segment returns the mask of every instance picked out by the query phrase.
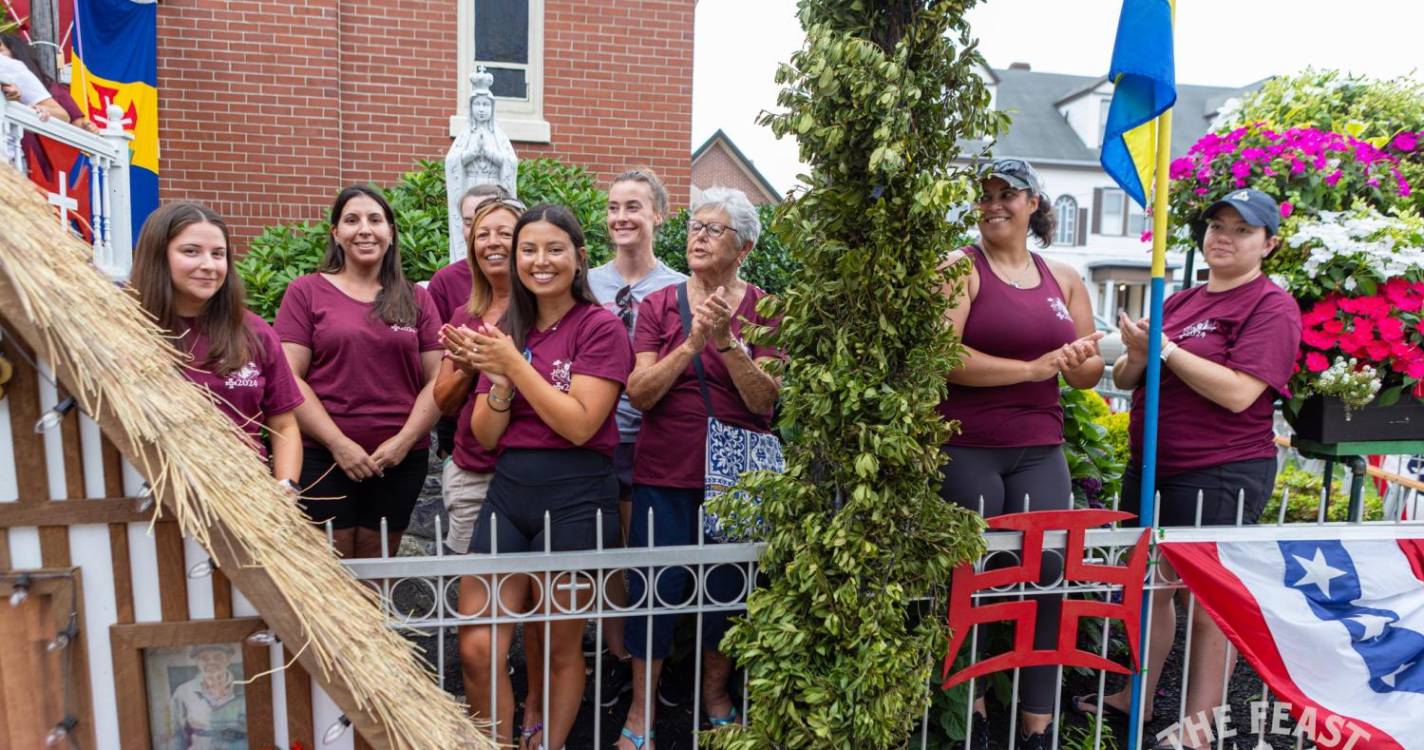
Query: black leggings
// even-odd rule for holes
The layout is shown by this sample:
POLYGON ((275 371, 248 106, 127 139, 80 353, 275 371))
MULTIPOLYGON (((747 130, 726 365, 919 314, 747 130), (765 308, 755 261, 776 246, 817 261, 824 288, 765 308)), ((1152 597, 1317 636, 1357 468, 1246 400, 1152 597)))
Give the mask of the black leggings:
MULTIPOLYGON (((1012 448, 984 448, 941 446, 947 460, 943 467, 944 479, 939 493, 943 500, 977 512, 982 498, 984 517, 1034 510, 1059 510, 1072 508, 1071 479, 1061 445, 1012 448), (1025 509, 1025 496, 1029 497, 1029 507, 1025 509)), ((1019 685, 1019 705, 1026 713, 1051 714, 1055 703, 1057 668, 1052 666, 1023 668, 1019 685)), ((1061 594, 1041 594, 1024 597, 1037 603, 1034 630, 1034 649, 1055 649, 1062 599, 1061 594)), ((1047 553, 1043 556, 1040 583, 1045 585, 1057 581, 1063 570, 1062 554, 1047 553)), ((986 567, 998 568, 1016 565, 1017 561, 1006 555, 996 555, 986 567)), ((981 630, 979 659, 985 658, 985 639, 981 630)))

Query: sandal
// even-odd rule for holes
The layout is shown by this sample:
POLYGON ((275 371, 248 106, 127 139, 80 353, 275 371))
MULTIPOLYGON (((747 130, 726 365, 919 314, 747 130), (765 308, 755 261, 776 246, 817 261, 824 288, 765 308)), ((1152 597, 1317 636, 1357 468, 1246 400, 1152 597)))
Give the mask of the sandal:
POLYGON ((708 723, 714 729, 720 727, 729 725, 737 722, 738 718, 738 711, 734 705, 728 714, 718 717, 708 715, 708 723))
POLYGON ((521 739, 521 747, 525 750, 542 750, 543 746, 542 743, 531 747, 530 743, 533 736, 543 733, 544 725, 541 721, 534 724, 520 729, 521 739))
MULTIPOLYGON (((1115 714, 1125 719, 1129 718, 1129 712, 1123 710, 1101 701, 1101 696, 1089 692, 1088 694, 1070 697, 1070 704, 1074 711, 1085 716, 1095 716, 1100 706, 1105 717, 1109 714, 1115 714)), ((1150 722, 1152 717, 1150 715, 1142 718, 1145 723, 1150 722)))
POLYGON ((627 739, 633 746, 635 750, 641 750, 646 745, 648 740, 654 738, 654 732, 649 730, 643 735, 635 734, 625 725, 620 732, 621 737, 627 739))

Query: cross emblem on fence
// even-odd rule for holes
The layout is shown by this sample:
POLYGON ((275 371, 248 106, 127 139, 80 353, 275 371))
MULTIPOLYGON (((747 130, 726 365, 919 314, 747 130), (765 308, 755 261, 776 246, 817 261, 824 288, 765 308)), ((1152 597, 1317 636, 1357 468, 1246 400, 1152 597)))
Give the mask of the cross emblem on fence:
POLYGON ((1124 566, 1089 564, 1084 559, 1086 530, 1135 517, 1129 513, 1107 510, 1064 510, 1007 514, 985 520, 990 529, 1022 531, 1022 559, 1018 565, 975 572, 972 562, 960 566, 954 572, 948 615, 951 638, 943 669, 944 689, 989 673, 1020 667, 1058 665, 1098 669, 1127 674, 1128 669, 1094 653, 1077 648, 1079 618, 1111 618, 1124 620, 1133 666, 1138 665, 1139 645, 1138 625, 1147 563, 1149 537, 1144 528, 1124 566), (1067 599, 1062 604, 1056 649, 1034 649, 1033 641, 1038 602, 1009 596, 997 603, 974 606, 973 595, 979 591, 1016 584, 1034 584, 1040 580, 1045 531, 1066 530, 1063 582, 1122 586, 1121 604, 1089 599, 1067 599), (1014 625, 1014 646, 1010 652, 993 656, 951 675, 954 660, 976 624, 1010 620, 1014 625))
POLYGON ((58 193, 48 193, 48 202, 58 208, 60 228, 68 229, 69 219, 69 212, 78 210, 79 204, 77 200, 68 195, 68 176, 66 172, 60 171, 57 178, 58 193))
POLYGON ((593 584, 580 582, 580 578, 577 574, 573 574, 568 583, 559 583, 555 585, 555 589, 576 594, 584 590, 589 590, 593 588, 593 584))

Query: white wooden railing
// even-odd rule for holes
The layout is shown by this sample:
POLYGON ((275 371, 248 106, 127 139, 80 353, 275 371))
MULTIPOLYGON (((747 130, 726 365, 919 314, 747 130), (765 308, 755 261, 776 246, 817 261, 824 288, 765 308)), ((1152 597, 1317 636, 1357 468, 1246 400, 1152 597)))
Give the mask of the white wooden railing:
MULTIPOLYGON (((20 143, 26 133, 34 133, 78 149, 88 156, 91 164, 90 177, 91 226, 96 267, 116 282, 127 279, 131 267, 133 235, 130 202, 130 141, 134 137, 123 129, 123 111, 113 103, 108 104, 106 128, 97 135, 53 118, 42 120, 33 108, 0 99, 0 155, 23 174, 27 173, 26 158, 20 143)), ((60 180, 59 193, 50 193, 50 202, 60 209, 59 223, 68 228, 67 213, 78 205, 67 193, 64 180, 60 180)))

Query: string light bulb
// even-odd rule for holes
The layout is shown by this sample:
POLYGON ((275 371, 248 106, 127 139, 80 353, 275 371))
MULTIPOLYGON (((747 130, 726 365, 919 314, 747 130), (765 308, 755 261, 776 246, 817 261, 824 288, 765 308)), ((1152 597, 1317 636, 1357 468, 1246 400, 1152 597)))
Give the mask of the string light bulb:
POLYGON ((345 734, 351 725, 351 722, 344 713, 333 724, 328 727, 323 736, 323 744, 328 745, 333 744, 345 734))
POLYGON ((271 630, 264 629, 255 632, 247 636, 245 640, 247 643, 256 646, 270 646, 280 642, 279 636, 271 630))
POLYGON ((198 579, 207 577, 211 575, 216 567, 210 557, 195 564, 188 570, 187 575, 189 579, 198 579))
POLYGON ((78 628, 76 623, 72 619, 64 630, 60 631, 56 635, 46 646, 47 651, 52 653, 60 651, 67 647, 78 635, 78 628))
POLYGON ((31 576, 27 573, 21 573, 16 579, 12 585, 12 592, 9 598, 9 602, 12 607, 19 607, 27 600, 31 583, 31 576))
POLYGON ((146 482, 144 482, 136 498, 137 513, 141 514, 146 512, 154 505, 154 493, 152 487, 146 482))
POLYGON ((64 719, 54 726, 46 736, 44 740, 45 747, 58 747, 67 738, 72 734, 79 721, 74 716, 65 716, 64 719))
POLYGON ((69 412, 73 410, 77 403, 73 396, 69 396, 47 411, 37 420, 34 426, 34 432, 38 434, 44 434, 58 427, 69 412))

